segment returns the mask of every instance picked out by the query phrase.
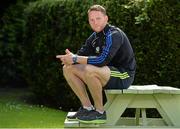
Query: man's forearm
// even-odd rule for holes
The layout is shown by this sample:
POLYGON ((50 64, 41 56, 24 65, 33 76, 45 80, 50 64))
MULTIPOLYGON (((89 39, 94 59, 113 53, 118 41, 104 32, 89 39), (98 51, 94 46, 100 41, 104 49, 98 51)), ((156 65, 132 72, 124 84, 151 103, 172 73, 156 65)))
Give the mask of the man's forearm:
POLYGON ((78 56, 77 54, 77 63, 82 64, 87 64, 87 61, 88 57, 86 56, 78 56))

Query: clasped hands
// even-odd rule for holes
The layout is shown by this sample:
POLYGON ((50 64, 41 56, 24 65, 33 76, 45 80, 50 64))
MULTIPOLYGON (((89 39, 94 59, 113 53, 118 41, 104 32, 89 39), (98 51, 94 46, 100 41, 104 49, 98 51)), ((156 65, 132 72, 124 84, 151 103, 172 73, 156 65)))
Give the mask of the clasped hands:
POLYGON ((62 55, 58 55, 55 57, 61 60, 59 61, 63 62, 60 64, 65 65, 72 65, 73 63, 73 59, 72 59, 74 54, 67 49, 65 51, 66 54, 62 55))

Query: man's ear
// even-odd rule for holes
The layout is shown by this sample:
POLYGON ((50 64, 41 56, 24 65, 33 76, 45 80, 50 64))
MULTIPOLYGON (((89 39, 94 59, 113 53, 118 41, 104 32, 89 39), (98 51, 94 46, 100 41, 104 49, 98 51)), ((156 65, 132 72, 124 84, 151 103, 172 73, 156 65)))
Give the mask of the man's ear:
POLYGON ((108 16, 107 15, 105 16, 107 23, 108 21, 108 16))

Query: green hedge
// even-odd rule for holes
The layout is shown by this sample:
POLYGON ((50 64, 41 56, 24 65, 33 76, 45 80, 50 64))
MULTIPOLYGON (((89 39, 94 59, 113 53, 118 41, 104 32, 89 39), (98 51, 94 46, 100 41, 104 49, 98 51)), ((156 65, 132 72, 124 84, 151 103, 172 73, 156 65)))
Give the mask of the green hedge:
MULTIPOLYGON (((62 67, 59 61, 54 57, 58 54, 63 54, 65 49, 68 48, 75 53, 78 48, 84 43, 86 39, 92 32, 88 24, 87 13, 89 6, 96 3, 104 5, 107 9, 110 24, 120 27, 128 36, 135 51, 137 63, 137 72, 134 84, 150 84, 167 85, 180 88, 179 84, 180 70, 179 61, 180 63, 180 52, 179 48, 180 40, 179 34, 180 22, 179 10, 180 4, 179 0, 144 0, 140 1, 132 0, 97 0, 95 1, 91 0, 87 1, 77 0, 42 0, 30 3, 24 12, 25 16, 25 25, 22 26, 24 31, 22 40, 23 46, 20 45, 20 50, 22 58, 13 58, 18 62, 17 67, 23 71, 22 75, 38 99, 42 104, 46 104, 57 107, 62 107, 63 109, 76 108, 79 106, 79 102, 68 86, 62 74, 62 67)), ((15 47, 13 51, 19 50, 15 47)), ((14 33, 18 32, 17 29, 14 33)), ((3 58, 3 53, 1 51, 2 56, 3 58)), ((18 47, 18 42, 16 44, 18 47)))
POLYGON ((178 8, 180 7, 180 1, 176 0, 170 1, 172 0, 154 0, 146 4, 147 6, 142 13, 135 19, 142 19, 139 24, 135 26, 134 30, 130 31, 129 35, 132 35, 131 40, 135 47, 138 66, 136 79, 135 83, 142 84, 150 84, 152 83, 164 86, 170 85, 168 86, 180 87, 180 80, 178 79, 180 76, 180 68, 179 64, 180 60, 180 48, 179 50, 180 40, 179 32, 178 28, 180 28, 180 17, 178 8), (144 19, 142 18, 144 14, 144 19))
POLYGON ((22 39, 23 34, 24 22, 25 22, 23 14, 23 10, 25 7, 25 6, 22 2, 18 2, 18 3, 9 7, 5 12, 0 20, 0 87, 4 87, 12 85, 17 87, 24 86, 25 82, 23 77, 22 76, 21 65, 22 67, 21 60, 22 51, 22 47, 23 37, 22 39))
POLYGON ((76 52, 76 50, 85 39, 90 33, 88 29, 86 11, 83 10, 88 8, 88 4, 84 4, 80 1, 72 2, 74 1, 54 1, 50 0, 46 1, 33 3, 26 9, 26 14, 27 18, 25 38, 24 47, 24 62, 25 66, 24 71, 28 82, 30 86, 39 99, 47 102, 43 103, 48 103, 52 100, 54 105, 62 107, 65 109, 69 110, 68 107, 72 107, 69 105, 74 105, 73 108, 79 107, 79 102, 75 96, 70 89, 63 77, 62 72, 62 67, 59 61, 55 58, 57 54, 63 54, 65 49, 68 48, 74 52, 76 52))

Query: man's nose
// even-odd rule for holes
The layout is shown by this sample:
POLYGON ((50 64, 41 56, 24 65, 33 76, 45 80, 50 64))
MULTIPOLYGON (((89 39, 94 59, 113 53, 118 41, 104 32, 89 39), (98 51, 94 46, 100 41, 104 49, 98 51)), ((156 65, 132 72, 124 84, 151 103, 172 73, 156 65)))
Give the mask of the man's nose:
POLYGON ((94 24, 96 25, 97 24, 97 20, 94 20, 94 24))

